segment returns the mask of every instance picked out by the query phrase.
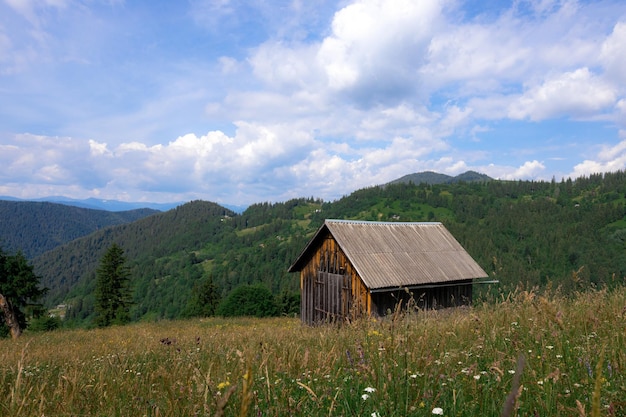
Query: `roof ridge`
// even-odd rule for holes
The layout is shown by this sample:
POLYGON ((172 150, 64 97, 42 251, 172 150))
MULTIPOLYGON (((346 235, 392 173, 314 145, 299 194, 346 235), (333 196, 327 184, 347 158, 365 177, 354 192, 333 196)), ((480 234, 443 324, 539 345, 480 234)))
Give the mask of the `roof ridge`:
POLYGON ((326 219, 324 223, 336 223, 361 224, 384 225, 438 225, 443 224, 440 222, 401 222, 379 221, 356 220, 344 219, 326 219))

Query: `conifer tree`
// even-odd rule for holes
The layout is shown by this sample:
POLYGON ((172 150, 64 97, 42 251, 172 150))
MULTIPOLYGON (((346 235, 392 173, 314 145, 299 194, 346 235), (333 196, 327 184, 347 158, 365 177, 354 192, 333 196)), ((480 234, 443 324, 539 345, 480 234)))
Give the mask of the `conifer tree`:
POLYGON ((95 322, 98 327, 105 327, 114 324, 127 324, 130 320, 129 310, 131 303, 131 299, 129 285, 129 279, 130 273, 125 260, 124 251, 121 247, 114 243, 107 251, 101 259, 99 267, 97 270, 97 279, 95 293, 95 305, 96 317, 95 322))
POLYGON ((191 297, 183 314, 186 317, 207 317, 215 315, 216 310, 221 300, 219 289, 215 284, 211 275, 210 275, 199 284, 195 285, 191 297))
POLYGON ((35 302, 45 294, 46 290, 39 287, 39 282, 40 278, 33 272, 33 268, 28 262, 24 255, 20 251, 15 255, 6 254, 0 247, 0 326, 2 321, 9 330, 13 338, 19 337, 26 326, 26 316, 23 309, 28 306, 33 306, 35 302))

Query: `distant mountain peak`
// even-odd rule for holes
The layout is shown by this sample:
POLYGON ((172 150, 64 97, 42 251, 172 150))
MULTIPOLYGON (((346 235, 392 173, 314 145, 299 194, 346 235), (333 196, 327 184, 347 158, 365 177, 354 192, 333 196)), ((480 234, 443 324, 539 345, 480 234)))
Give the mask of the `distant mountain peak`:
POLYGON ((486 175, 471 170, 453 177, 449 175, 439 173, 432 171, 425 171, 406 175, 390 182, 385 185, 401 183, 410 183, 419 184, 423 183, 432 185, 437 184, 443 184, 463 182, 479 182, 492 181, 493 179, 486 175))

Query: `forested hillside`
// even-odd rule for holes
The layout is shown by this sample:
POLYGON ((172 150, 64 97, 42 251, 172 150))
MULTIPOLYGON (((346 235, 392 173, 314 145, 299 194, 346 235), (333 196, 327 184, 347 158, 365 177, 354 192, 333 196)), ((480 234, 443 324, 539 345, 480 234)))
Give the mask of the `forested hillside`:
POLYGON ((441 221, 488 273, 500 280, 499 288, 503 291, 511 290, 519 283, 532 286, 561 286, 564 291, 582 290, 592 285, 612 285, 625 282, 626 270, 626 173, 620 172, 559 182, 509 181, 429 185, 399 184, 383 189, 375 187, 358 191, 335 203, 322 205, 323 216, 329 218, 358 218, 366 220, 441 221))
POLYGON ((79 321, 88 317, 93 309, 92 291, 95 265, 107 246, 115 242, 125 249, 131 267, 134 296, 133 319, 175 318, 183 315, 195 288, 210 279, 224 296, 242 284, 263 283, 275 294, 298 292, 298 274, 288 274, 287 270, 325 218, 389 221, 441 221, 489 274, 501 282, 492 291, 508 292, 518 285, 560 288, 565 292, 584 290, 592 286, 623 285, 626 271, 626 173, 620 172, 557 182, 515 181, 488 181, 429 184, 400 183, 362 189, 334 202, 311 199, 298 199, 280 203, 255 204, 239 215, 215 204, 199 201, 123 226, 107 229, 47 253, 35 260, 35 271, 44 277, 44 284, 51 288, 47 301, 48 306, 64 302, 72 306, 68 315, 79 321))
POLYGON ((60 245, 107 227, 131 222, 159 212, 151 209, 137 209, 128 211, 114 212, 75 207, 55 203, 43 202, 10 201, 0 200, 0 245, 9 252, 21 251, 28 258, 33 258, 60 245))
POLYGON ((164 311, 176 304, 176 312, 180 313, 179 305, 185 303, 195 282, 201 278, 203 272, 194 266, 198 263, 194 256, 195 251, 210 241, 222 241, 225 228, 223 221, 233 215, 231 211, 213 203, 194 201, 164 213, 160 213, 129 224, 108 228, 71 242, 46 253, 34 259, 35 270, 42 278, 42 285, 49 288, 46 300, 47 306, 68 302, 74 307, 72 313, 84 318, 93 313, 93 290, 95 283, 95 273, 99 260, 114 242, 123 248, 132 270, 132 283, 138 310, 137 317, 153 311, 148 307, 156 304, 164 309, 158 313, 172 317, 164 311), (175 304, 174 299, 183 299, 175 304))
POLYGON ((464 182, 484 182, 492 180, 489 176, 472 171, 468 171, 462 174, 460 174, 454 177, 448 175, 429 171, 424 172, 409 174, 390 182, 389 184, 408 183, 421 184, 421 183, 434 185, 441 184, 464 182))

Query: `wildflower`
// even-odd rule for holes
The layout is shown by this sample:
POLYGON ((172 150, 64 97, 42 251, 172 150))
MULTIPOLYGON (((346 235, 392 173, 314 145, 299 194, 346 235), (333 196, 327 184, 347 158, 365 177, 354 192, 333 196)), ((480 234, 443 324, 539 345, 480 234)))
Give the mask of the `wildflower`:
POLYGON ((372 387, 367 387, 363 390, 368 393, 372 393, 376 391, 376 389, 372 387))
POLYGON ((515 374, 515 370, 508 370, 508 373, 511 374, 515 374))
POLYGON ((432 414, 435 415, 442 415, 444 414, 443 409, 439 407, 436 407, 432 409, 432 414))
POLYGON ((224 381, 226 382, 220 382, 217 386, 217 387, 219 390, 223 389, 228 386, 230 386, 230 382, 228 381, 224 381))
POLYGON ((349 350, 346 350, 346 354, 348 361, 352 367, 353 365, 354 367, 354 364, 349 350))
POLYGON ((479 375, 474 375, 473 378, 478 381, 479 380, 481 376, 479 375))
POLYGON ((371 397, 367 394, 362 394, 361 397, 364 400, 362 401, 366 401, 369 398, 371 397))
POLYGON ((377 412, 373 412, 372 414, 371 412, 371 417, 381 417, 379 413, 377 412))
POLYGON ((586 366, 589 377, 593 377, 593 371, 590 364, 588 360, 585 360, 585 366, 586 366))

